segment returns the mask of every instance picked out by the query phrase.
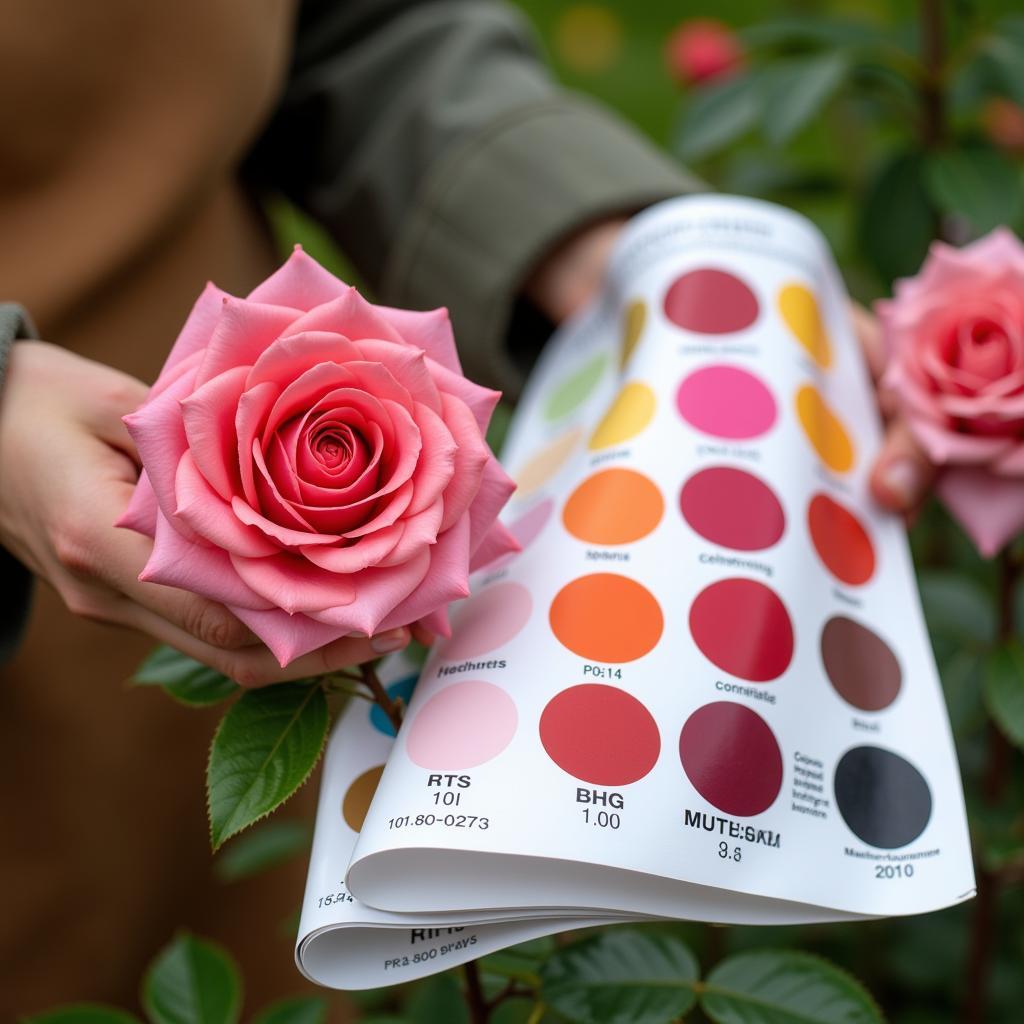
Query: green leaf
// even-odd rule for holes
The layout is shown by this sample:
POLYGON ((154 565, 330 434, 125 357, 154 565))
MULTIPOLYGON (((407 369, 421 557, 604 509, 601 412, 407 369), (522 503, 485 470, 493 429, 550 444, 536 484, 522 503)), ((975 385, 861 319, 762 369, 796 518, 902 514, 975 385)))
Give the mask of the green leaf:
POLYGON ((132 681, 140 685, 159 685, 173 698, 184 704, 192 706, 206 706, 218 703, 234 695, 239 689, 236 683, 212 669, 168 646, 160 646, 151 653, 139 667, 132 681))
POLYGON ((756 124, 763 110, 763 76, 755 70, 718 84, 707 86, 696 93, 683 114, 677 133, 677 150, 684 160, 694 160, 710 156, 738 138, 756 124))
POLYGON ((469 1015, 459 982, 453 973, 447 972, 426 979, 415 986, 409 999, 404 1008, 404 1014, 411 1024, 469 1024, 469 1015))
POLYGON ((868 47, 892 42, 883 30, 869 21, 843 17, 819 16, 806 12, 797 16, 760 20, 740 31, 739 36, 747 46, 754 48, 813 44, 825 47, 868 47))
POLYGON ((1024 104, 1024 39, 1016 38, 1004 31, 998 31, 982 42, 978 51, 987 59, 1004 94, 1018 104, 1024 104))
POLYGON ((1024 650, 1016 641, 995 651, 986 660, 984 679, 984 699, 990 714, 1006 737, 1019 747, 1024 748, 1024 650))
POLYGON ((992 149, 979 146, 933 154, 926 158, 925 181, 932 200, 942 211, 966 217, 978 234, 983 234, 1002 224, 1009 224, 1015 221, 1021 211, 1021 188, 1018 171, 1008 158, 992 149))
POLYGON ((183 932, 164 949, 150 966, 143 981, 141 997, 144 1008, 154 1024, 231 1024, 238 1019, 241 1003, 241 982, 235 965, 225 951, 216 945, 183 932))
POLYGON ((718 1024, 881 1024, 883 1017, 869 993, 851 976, 823 959, 807 953, 783 950, 768 950, 741 954, 728 958, 715 968, 701 987, 701 1007, 705 1014, 718 1024))
POLYGON ((830 53, 794 58, 773 64, 765 78, 765 108, 771 111, 771 117, 765 119, 762 125, 762 133, 774 145, 781 146, 792 138, 820 111, 842 83, 851 67, 848 59, 843 53, 830 53))
POLYGON ((975 651, 983 650, 994 642, 996 625, 992 602, 984 589, 964 574, 948 571, 932 570, 920 572, 919 582, 924 612, 929 631, 937 647, 949 648, 950 655, 965 648, 975 651))
POLYGON ((231 882, 246 878, 276 866, 308 848, 310 841, 310 832, 306 824, 292 820, 272 820, 257 825, 250 832, 234 841, 214 862, 214 871, 221 880, 231 882))
POLYGON ((328 731, 328 713, 325 695, 318 681, 282 683, 245 693, 225 714, 213 739, 207 771, 208 804, 212 846, 216 851, 225 840, 271 812, 286 800, 306 781, 320 756, 328 731))
POLYGON ((120 1009, 99 1004, 83 1003, 69 1005, 21 1018, 21 1024, 139 1024, 138 1018, 120 1009))
POLYGON ((869 188, 861 204, 860 241, 865 255, 886 281, 916 273, 926 254, 936 226, 936 212, 931 205, 924 187, 924 160, 919 153, 905 153, 896 156, 885 164, 869 188))
POLYGON ((280 1001, 264 1009, 253 1019, 252 1024, 322 1024, 326 1020, 328 1007, 326 999, 321 996, 297 996, 280 1001))
POLYGON ((542 967, 542 999, 553 1008, 577 1024, 664 1024, 685 1014, 695 1003, 694 985, 698 976, 698 964, 688 946, 677 938, 666 934, 623 929, 608 929, 596 936, 558 950, 542 967))

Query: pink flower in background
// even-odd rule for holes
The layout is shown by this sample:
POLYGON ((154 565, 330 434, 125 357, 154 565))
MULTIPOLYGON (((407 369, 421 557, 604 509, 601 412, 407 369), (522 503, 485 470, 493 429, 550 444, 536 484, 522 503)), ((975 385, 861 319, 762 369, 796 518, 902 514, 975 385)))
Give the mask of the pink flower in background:
POLYGON ((910 428, 930 458, 943 469, 938 482, 938 494, 986 557, 994 554, 1024 527, 1024 246, 1011 231, 1001 228, 959 250, 937 242, 918 276, 896 282, 894 298, 877 304, 889 350, 889 362, 883 383, 894 392, 910 428))
POLYGON ((210 286, 201 294, 144 406, 125 419, 145 467, 129 507, 119 524, 154 537, 154 549, 141 579, 189 590, 224 603, 268 645, 282 664, 347 634, 376 632, 421 621, 434 632, 448 635, 446 605, 468 593, 468 572, 519 546, 495 518, 514 488, 483 438, 499 393, 472 384, 462 374, 446 311, 413 312, 372 305, 297 248, 284 266, 243 300, 210 286))
POLYGON ((670 36, 666 48, 666 59, 671 76, 681 85, 691 85, 728 78, 742 68, 745 62, 742 46, 736 34, 725 24, 713 19, 692 19, 682 22, 670 36))

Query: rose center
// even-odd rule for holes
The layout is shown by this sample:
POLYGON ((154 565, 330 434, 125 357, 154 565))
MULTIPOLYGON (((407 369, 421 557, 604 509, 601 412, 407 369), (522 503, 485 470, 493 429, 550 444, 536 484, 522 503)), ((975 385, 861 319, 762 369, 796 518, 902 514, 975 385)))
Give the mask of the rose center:
POLYGON ((357 442, 352 430, 349 426, 332 424, 318 429, 309 439, 310 449, 313 455, 325 468, 334 469, 345 466, 352 459, 357 442))
POLYGON ((985 317, 964 323, 958 331, 953 353, 953 363, 960 369, 987 381, 997 380, 1007 375, 1012 369, 1012 355, 1011 346, 1004 327, 995 320, 985 317))

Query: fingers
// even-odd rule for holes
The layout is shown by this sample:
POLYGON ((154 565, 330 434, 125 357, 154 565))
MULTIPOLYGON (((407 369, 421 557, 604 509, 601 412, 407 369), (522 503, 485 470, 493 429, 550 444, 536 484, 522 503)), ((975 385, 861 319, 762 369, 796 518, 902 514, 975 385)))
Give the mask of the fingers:
MULTIPOLYGON (((228 651, 205 643, 140 605, 131 605, 125 612, 125 624, 145 632, 223 674, 245 688, 257 688, 274 683, 319 676, 375 659, 379 655, 368 638, 344 637, 296 660, 282 669, 273 654, 261 644, 228 651)), ((400 646, 405 646, 410 640, 408 629, 388 631, 397 635, 400 646)))
POLYGON ((880 453, 872 469, 870 483, 872 494, 882 506, 893 511, 910 513, 922 502, 934 480, 936 470, 915 440, 908 427, 899 419, 890 424, 880 453))
POLYGON ((873 380, 879 381, 885 368, 886 354, 884 341, 878 319, 867 309, 858 303, 850 303, 850 311, 856 336, 860 344, 873 380))

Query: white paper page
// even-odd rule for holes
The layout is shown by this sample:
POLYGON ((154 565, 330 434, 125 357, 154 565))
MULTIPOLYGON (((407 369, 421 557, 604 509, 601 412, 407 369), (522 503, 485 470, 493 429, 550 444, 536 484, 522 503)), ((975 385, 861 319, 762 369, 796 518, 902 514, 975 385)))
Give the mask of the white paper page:
MULTIPOLYGON (((497 915, 484 913, 398 915, 366 907, 351 896, 343 882, 361 818, 373 790, 377 771, 387 758, 394 742, 382 715, 364 702, 353 698, 335 726, 326 751, 309 870, 296 947, 296 961, 303 974, 318 985, 349 990, 395 984, 438 972, 504 947, 544 935, 603 922, 586 918, 553 918, 547 914, 525 911, 517 921, 480 924, 497 915)), ((405 658, 389 658, 380 672, 385 681, 405 691, 419 670, 405 658)))
POLYGON ((975 890, 962 796, 948 722, 921 614, 903 527, 869 501, 866 478, 881 434, 870 386, 846 313, 847 299, 826 246, 809 221, 771 204, 728 197, 690 197, 662 203, 634 219, 617 247, 602 299, 553 338, 518 410, 503 461, 521 486, 505 517, 527 542, 524 553, 475 581, 474 594, 455 611, 453 638, 433 651, 354 853, 347 884, 369 905, 400 912, 560 906, 759 923, 923 912, 967 899, 975 890))

